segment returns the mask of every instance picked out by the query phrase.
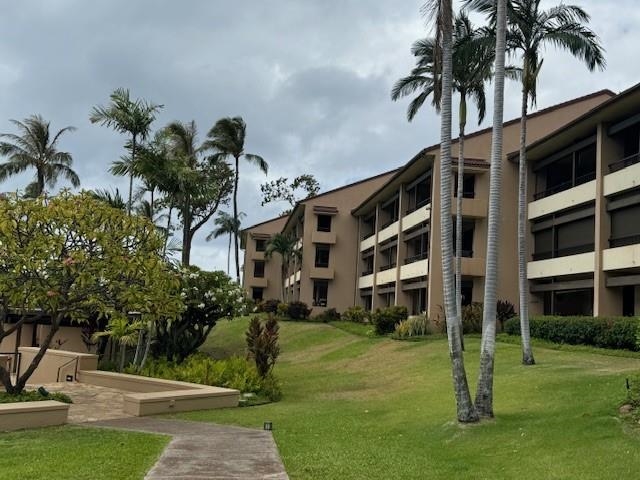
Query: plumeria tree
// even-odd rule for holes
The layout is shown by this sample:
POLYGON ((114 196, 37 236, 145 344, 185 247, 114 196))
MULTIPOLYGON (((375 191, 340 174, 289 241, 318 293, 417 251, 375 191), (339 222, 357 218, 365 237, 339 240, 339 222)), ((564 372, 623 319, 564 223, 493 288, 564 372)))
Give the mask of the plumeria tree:
POLYGON ((79 324, 86 323, 88 318, 107 318, 112 322, 128 322, 129 312, 136 311, 150 317, 174 318, 182 312, 183 304, 176 292, 179 286, 179 277, 171 271, 161 257, 163 242, 154 225, 144 218, 129 216, 86 193, 75 196, 64 190, 59 196, 52 198, 22 199, 12 196, 0 198, 0 327, 0 341, 18 330, 27 322, 48 317, 50 328, 33 360, 14 382, 7 370, 0 366, 0 378, 8 394, 20 393, 46 353, 63 321, 79 324))
POLYGON ((184 312, 177 318, 170 318, 162 319, 156 322, 156 341, 153 347, 154 356, 162 356, 174 361, 181 361, 195 352, 204 342, 211 331, 219 320, 224 319, 230 320, 235 317, 246 313, 247 301, 244 291, 241 286, 231 280, 224 272, 218 271, 211 272, 203 271, 193 266, 181 270, 181 284, 180 295, 185 307, 184 312))

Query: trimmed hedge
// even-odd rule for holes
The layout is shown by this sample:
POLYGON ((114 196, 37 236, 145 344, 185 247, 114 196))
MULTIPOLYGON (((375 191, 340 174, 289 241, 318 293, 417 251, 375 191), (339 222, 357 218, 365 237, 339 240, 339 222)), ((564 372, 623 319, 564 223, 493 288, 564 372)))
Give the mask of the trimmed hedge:
MULTIPOLYGON (((575 345, 587 345, 605 348, 638 351, 636 336, 640 323, 637 317, 602 317, 548 316, 536 316, 530 318, 530 328, 532 337, 546 340, 557 343, 563 343, 575 345)), ((505 333, 512 335, 520 335, 520 319, 516 317, 505 322, 505 333)))

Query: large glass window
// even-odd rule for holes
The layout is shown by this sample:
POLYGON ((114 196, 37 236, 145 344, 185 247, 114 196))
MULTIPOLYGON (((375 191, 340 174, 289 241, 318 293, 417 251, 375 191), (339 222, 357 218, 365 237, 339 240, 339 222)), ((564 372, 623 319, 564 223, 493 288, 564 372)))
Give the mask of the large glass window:
POLYGON ((593 180, 596 173, 596 145, 592 144, 570 153, 546 165, 536 172, 536 192, 533 198, 538 199, 566 190, 593 180))
POLYGON ((414 185, 412 185, 406 189, 407 195, 407 214, 427 204, 431 201, 431 176, 429 175, 414 185))
POLYGON ((582 289, 544 292, 544 315, 550 315, 568 316, 577 315, 582 315, 589 316, 593 315, 593 288, 582 289))
POLYGON ((263 295, 264 289, 261 287, 253 287, 252 290, 252 299, 255 301, 262 301, 263 299, 263 295))
MULTIPOLYGON (((475 198, 475 174, 463 174, 463 198, 475 198)), ((458 181, 458 176, 457 172, 454 176, 454 183, 453 187, 454 197, 457 197, 458 181)))
POLYGON ((328 302, 328 280, 315 280, 313 286, 313 306, 327 307, 328 302))
POLYGON ((533 222, 532 229, 534 237, 534 243, 533 260, 541 260, 589 252, 594 251, 595 233, 595 226, 594 207, 589 206, 568 212, 564 212, 541 219, 533 222))
POLYGON ((363 253, 362 262, 362 271, 361 275, 364 276, 373 273, 374 267, 374 257, 373 253, 371 253, 364 255, 363 253))
POLYGON ((412 263, 416 261, 422 260, 428 258, 428 234, 426 233, 422 233, 416 237, 412 238, 406 242, 407 246, 407 256, 405 260, 405 264, 412 263))
POLYGON ((419 288, 411 291, 410 295, 411 299, 411 315, 419 315, 426 311, 427 293, 426 288, 419 288))
POLYGON ((374 234, 376 226, 375 215, 362 219, 362 239, 368 238, 374 234))
POLYGON ((315 263, 315 267, 322 268, 328 268, 329 266, 330 249, 330 245, 326 244, 317 244, 316 247, 315 263))
POLYGON ((396 267, 397 255, 397 247, 398 246, 394 245, 380 252, 382 259, 380 270, 385 270, 396 267))
POLYGON ((384 228, 390 225, 399 219, 399 200, 397 197, 382 207, 381 211, 383 216, 385 220, 381 227, 384 228))
POLYGON ((324 232, 330 232, 331 230, 332 217, 329 215, 318 215, 317 218, 317 231, 324 232))
POLYGON ((622 208, 610 212, 611 226, 611 234, 609 242, 610 247, 618 247, 631 244, 640 243, 640 204, 636 205, 632 205, 622 208))
POLYGON ((255 242, 256 248, 256 252, 264 252, 266 248, 266 240, 264 239, 256 239, 255 242))

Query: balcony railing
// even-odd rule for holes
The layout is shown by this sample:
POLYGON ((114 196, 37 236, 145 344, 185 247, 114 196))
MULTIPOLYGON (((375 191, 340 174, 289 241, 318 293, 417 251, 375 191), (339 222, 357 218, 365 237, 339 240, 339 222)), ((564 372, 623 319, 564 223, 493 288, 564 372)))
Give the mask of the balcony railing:
POLYGON ((596 172, 594 171, 571 180, 554 186, 546 190, 534 194, 534 200, 538 200, 552 195, 560 192, 568 190, 575 187, 593 180, 596 178, 596 172))
POLYGON ((638 154, 631 155, 609 165, 609 171, 612 173, 623 169, 627 167, 640 162, 640 153, 636 153, 638 154))
POLYGON ((406 210, 406 214, 409 214, 417 210, 422 207, 427 205, 431 202, 431 198, 429 197, 419 201, 415 206, 411 206, 406 210))
POLYGON ((396 267, 396 262, 393 262, 387 265, 381 266, 380 265, 379 271, 385 271, 396 267))
POLYGON ((640 234, 629 235, 616 237, 611 237, 609 240, 609 247, 612 248, 630 245, 635 244, 640 244, 640 234))
POLYGON ((534 252, 532 256, 534 261, 547 259, 556 258, 590 252, 594 251, 595 243, 587 243, 581 245, 548 251, 538 252, 534 252))
POLYGON ((373 230, 372 232, 368 232, 363 234, 361 238, 361 241, 365 240, 373 236, 375 233, 373 230))
POLYGON ((361 272, 361 276, 365 276, 373 274, 374 272, 372 268, 365 270, 361 272))
POLYGON ((405 258, 404 263, 407 264, 413 263, 418 261, 423 260, 428 258, 428 252, 424 252, 410 257, 405 258))
POLYGON ((380 230, 383 230, 391 225, 397 221, 398 221, 398 218, 392 218, 392 219, 382 224, 380 230))

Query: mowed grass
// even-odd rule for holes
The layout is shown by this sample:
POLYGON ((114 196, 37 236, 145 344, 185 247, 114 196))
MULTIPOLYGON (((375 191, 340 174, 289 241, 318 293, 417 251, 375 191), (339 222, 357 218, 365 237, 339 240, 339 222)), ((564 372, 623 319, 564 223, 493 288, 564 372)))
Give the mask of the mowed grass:
POLYGON ((0 479, 5 480, 27 479, 34 480, 66 479, 81 480, 141 480, 158 458, 170 439, 170 437, 103 429, 66 426, 22 431, 0 434, 0 479))
MULTIPOLYGON (((181 418, 261 428, 265 420, 274 422, 274 436, 291 479, 502 479, 636 479, 640 471, 640 435, 617 417, 617 407, 625 395, 624 376, 640 370, 640 359, 620 358, 589 353, 536 348, 537 366, 521 367, 519 345, 498 343, 495 386, 495 419, 471 426, 459 426, 456 421, 446 340, 438 337, 421 342, 400 342, 385 338, 366 338, 326 324, 281 322, 282 355, 275 371, 283 383, 284 399, 278 403, 261 406, 180 414, 181 418)), ((242 354, 247 318, 218 324, 203 351, 242 354)), ((479 343, 478 338, 468 338, 466 356, 471 388, 475 389, 479 343)))

